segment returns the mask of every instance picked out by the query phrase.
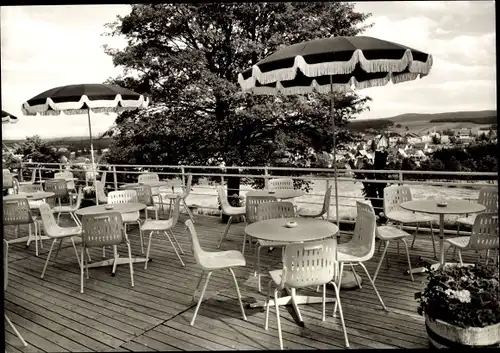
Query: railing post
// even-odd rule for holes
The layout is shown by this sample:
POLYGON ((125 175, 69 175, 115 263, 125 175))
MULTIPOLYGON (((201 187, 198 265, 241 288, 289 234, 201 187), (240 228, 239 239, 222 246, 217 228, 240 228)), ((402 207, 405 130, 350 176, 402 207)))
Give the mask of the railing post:
POLYGON ((116 167, 117 166, 113 165, 112 170, 113 170, 113 174, 114 186, 115 191, 118 190, 118 185, 117 178, 116 167))
POLYGON ((185 183, 185 170, 184 166, 181 166, 181 174, 182 184, 184 187, 185 183))
POLYGON ((398 185, 401 186, 403 183, 403 172, 401 171, 398 173, 399 181, 398 185))
POLYGON ((269 175, 268 168, 266 167, 264 167, 264 180, 265 186, 264 184, 264 189, 267 189, 268 187, 268 181, 269 175))
MULTIPOLYGON (((331 200, 331 196, 330 199, 327 209, 327 222, 330 218, 330 212, 331 200)), ((330 186, 330 181, 328 178, 326 181, 326 190, 327 192, 330 186)))

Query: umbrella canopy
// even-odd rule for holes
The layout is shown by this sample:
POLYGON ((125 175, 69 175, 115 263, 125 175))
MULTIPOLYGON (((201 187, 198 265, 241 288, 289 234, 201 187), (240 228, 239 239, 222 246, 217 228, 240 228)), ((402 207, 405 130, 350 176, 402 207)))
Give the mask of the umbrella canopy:
POLYGON ((15 123, 19 122, 17 117, 2 110, 2 124, 15 123))
POLYGON ((115 85, 101 84, 79 84, 57 87, 46 91, 30 99, 22 105, 22 110, 25 115, 36 115, 37 113, 43 115, 59 115, 62 111, 66 114, 87 114, 89 110, 96 113, 120 112, 126 110, 131 110, 148 107, 149 99, 139 94, 132 91, 115 85))
POLYGON ((259 62, 251 68, 239 74, 238 80, 243 90, 252 92, 256 94, 302 94, 314 92, 327 93, 333 90, 348 90, 352 87, 359 89, 385 85, 390 81, 397 83, 416 79, 427 75, 432 67, 432 55, 395 43, 365 36, 334 37, 303 42, 286 47, 279 50, 259 62))

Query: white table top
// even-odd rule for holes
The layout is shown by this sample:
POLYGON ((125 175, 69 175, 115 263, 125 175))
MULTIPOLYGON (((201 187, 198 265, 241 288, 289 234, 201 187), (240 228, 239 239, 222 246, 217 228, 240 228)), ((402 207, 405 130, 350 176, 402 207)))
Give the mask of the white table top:
POLYGON ((121 185, 119 187, 120 189, 124 189, 127 187, 134 186, 147 185, 151 187, 171 186, 172 182, 170 181, 147 181, 149 182, 133 183, 121 185))
POLYGON ((75 213, 80 216, 92 214, 103 214, 113 212, 126 213, 139 211, 145 209, 147 205, 140 203, 124 203, 122 204, 113 204, 113 209, 108 210, 108 209, 104 208, 109 205, 101 205, 91 206, 79 209, 75 213))
POLYGON ((305 195, 305 192, 301 190, 275 190, 274 192, 269 190, 254 190, 247 192, 246 196, 273 196, 277 198, 278 199, 288 199, 298 197, 305 195))
POLYGON ((301 242, 319 240, 332 236, 338 232, 338 227, 334 224, 323 220, 307 218, 280 218, 256 222, 249 225, 244 229, 247 235, 263 240, 281 242, 301 242), (288 228, 284 225, 289 221, 294 221, 298 224, 295 228, 288 228))
POLYGON ((40 191, 32 193, 20 192, 17 194, 11 194, 3 197, 4 200, 13 200, 22 198, 26 198, 30 201, 31 200, 41 200, 55 196, 55 193, 51 192, 43 192, 40 191))
POLYGON ((484 211, 486 207, 476 202, 469 201, 463 200, 446 200, 448 206, 442 207, 438 206, 437 203, 438 201, 434 199, 428 199, 426 200, 415 200, 402 203, 400 206, 404 209, 411 211, 433 214, 457 214, 476 213, 484 211))

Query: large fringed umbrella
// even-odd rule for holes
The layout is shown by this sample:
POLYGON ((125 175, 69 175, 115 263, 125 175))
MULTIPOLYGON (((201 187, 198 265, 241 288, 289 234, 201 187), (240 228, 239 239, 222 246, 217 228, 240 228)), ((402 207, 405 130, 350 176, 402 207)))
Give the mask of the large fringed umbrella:
POLYGON ((15 116, 9 113, 2 110, 2 124, 16 123, 18 122, 18 118, 15 116))
POLYGON ((337 174, 334 109, 333 92, 338 91, 346 91, 386 85, 389 81, 395 84, 426 76, 429 72, 433 63, 432 55, 395 43, 365 36, 344 37, 340 36, 303 42, 285 47, 268 56, 247 70, 239 74, 238 80, 242 90, 255 94, 276 95, 308 94, 313 92, 324 93, 330 93, 331 101, 330 108, 333 133, 333 144, 334 176, 337 226, 339 222, 337 174))
MULTIPOLYGON (((83 114, 87 114, 88 120, 92 165, 94 180, 96 180, 96 174, 92 136, 91 123, 91 112, 96 113, 108 113, 113 112, 118 113, 123 111, 139 109, 147 107, 150 100, 142 95, 121 87, 115 85, 103 84, 79 84, 57 87, 46 91, 30 99, 22 105, 22 110, 25 115, 59 115, 63 112, 68 115, 83 114)), ((98 204, 97 193, 96 195, 96 201, 98 204)))

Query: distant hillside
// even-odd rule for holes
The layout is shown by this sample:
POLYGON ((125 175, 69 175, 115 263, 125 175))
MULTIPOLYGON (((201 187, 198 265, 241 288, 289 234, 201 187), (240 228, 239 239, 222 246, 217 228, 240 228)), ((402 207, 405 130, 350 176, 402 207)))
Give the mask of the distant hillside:
MULTIPOLYGON (((76 137, 54 138, 45 138, 42 140, 49 142, 53 146, 59 148, 63 147, 72 150, 76 149, 80 149, 90 146, 90 141, 88 136, 80 136, 76 137)), ((101 149, 108 148, 111 142, 111 138, 94 138, 93 143, 94 149, 101 149)), ((9 146, 9 147, 15 144, 19 144, 25 141, 25 139, 19 139, 17 140, 3 140, 2 142, 9 146)))
POLYGON ((487 110, 483 111, 469 111, 451 112, 428 114, 421 114, 411 113, 399 115, 392 117, 384 118, 394 122, 395 123, 401 123, 415 121, 432 121, 438 119, 447 119, 440 122, 457 122, 459 121, 464 122, 463 118, 464 119, 471 119, 471 121, 476 119, 487 118, 496 118, 497 112, 493 110, 487 110))

